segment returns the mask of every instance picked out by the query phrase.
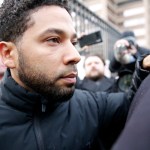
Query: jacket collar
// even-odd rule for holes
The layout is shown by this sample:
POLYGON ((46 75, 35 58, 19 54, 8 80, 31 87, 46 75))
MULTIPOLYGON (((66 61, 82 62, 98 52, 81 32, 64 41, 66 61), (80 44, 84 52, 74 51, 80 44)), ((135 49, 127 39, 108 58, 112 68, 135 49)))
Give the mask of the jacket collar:
POLYGON ((3 101, 8 105, 18 110, 20 110, 26 112, 31 112, 35 110, 33 109, 37 109, 37 105, 41 112, 42 111, 46 111, 42 109, 45 108, 42 106, 46 105, 43 103, 47 101, 39 94, 35 92, 30 92, 22 87, 11 77, 10 71, 8 68, 6 72, 5 72, 3 80, 1 82, 1 97, 2 101, 3 101))

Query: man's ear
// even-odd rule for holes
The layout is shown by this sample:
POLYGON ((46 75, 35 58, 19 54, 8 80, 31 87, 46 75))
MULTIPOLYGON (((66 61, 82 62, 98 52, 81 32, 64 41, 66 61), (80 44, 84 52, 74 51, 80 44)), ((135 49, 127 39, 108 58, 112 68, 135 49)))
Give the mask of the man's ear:
POLYGON ((10 42, 6 42, 2 41, 0 43, 0 54, 2 58, 2 60, 5 66, 11 69, 15 68, 15 64, 16 50, 16 45, 15 47, 14 43, 10 42))

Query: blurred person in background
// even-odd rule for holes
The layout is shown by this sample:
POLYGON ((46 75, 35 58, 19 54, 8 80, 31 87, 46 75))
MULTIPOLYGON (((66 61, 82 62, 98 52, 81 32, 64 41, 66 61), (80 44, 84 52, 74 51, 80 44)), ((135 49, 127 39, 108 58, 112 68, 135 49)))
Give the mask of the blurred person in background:
POLYGON ((102 56, 98 54, 90 54, 85 57, 84 64, 83 64, 85 72, 85 76, 83 80, 78 79, 76 86, 76 88, 80 89, 87 90, 95 92, 99 91, 112 92, 116 92, 116 80, 113 78, 109 78, 105 76, 105 62, 102 56))
POLYGON ((130 31, 125 31, 124 33, 123 31, 121 38, 114 44, 114 48, 113 53, 114 51, 114 56, 111 60, 110 63, 109 68, 112 73, 117 73, 119 78, 118 77, 117 86, 118 91, 120 91, 127 92, 131 84, 132 75, 135 69, 135 66, 136 60, 142 56, 146 55, 150 53, 149 49, 147 49, 138 45, 135 37, 134 32, 130 31))

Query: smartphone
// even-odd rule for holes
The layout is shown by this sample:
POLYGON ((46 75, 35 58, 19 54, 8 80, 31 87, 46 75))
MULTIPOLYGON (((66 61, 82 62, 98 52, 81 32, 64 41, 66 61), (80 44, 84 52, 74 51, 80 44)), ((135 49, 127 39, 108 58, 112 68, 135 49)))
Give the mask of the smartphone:
POLYGON ((79 39, 79 43, 80 47, 88 46, 91 45, 99 43, 103 42, 102 41, 101 31, 97 31, 95 32, 84 36, 79 39))

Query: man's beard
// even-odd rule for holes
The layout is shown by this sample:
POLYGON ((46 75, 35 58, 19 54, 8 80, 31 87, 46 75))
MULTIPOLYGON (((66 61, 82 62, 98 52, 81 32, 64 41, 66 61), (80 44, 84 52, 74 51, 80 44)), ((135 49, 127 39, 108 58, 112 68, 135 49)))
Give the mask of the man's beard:
POLYGON ((105 76, 101 73, 99 72, 95 75, 89 75, 88 78, 93 81, 97 81, 103 78, 105 76))
MULTIPOLYGON (((73 95, 75 86, 72 84, 69 85, 64 87, 64 86, 62 87, 58 85, 56 85, 56 82, 63 73, 62 73, 56 77, 56 75, 53 75, 53 77, 49 78, 46 72, 44 72, 44 73, 39 70, 35 67, 33 65, 33 67, 29 64, 27 64, 28 60, 22 55, 24 54, 20 54, 19 57, 19 64, 18 75, 21 81, 29 88, 35 92, 40 94, 48 100, 48 102, 52 103, 63 102, 69 100, 72 96, 73 95)), ((75 67, 70 67, 70 68, 74 68, 75 71, 75 67)), ((74 69, 70 69, 72 70, 74 69)))

